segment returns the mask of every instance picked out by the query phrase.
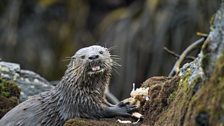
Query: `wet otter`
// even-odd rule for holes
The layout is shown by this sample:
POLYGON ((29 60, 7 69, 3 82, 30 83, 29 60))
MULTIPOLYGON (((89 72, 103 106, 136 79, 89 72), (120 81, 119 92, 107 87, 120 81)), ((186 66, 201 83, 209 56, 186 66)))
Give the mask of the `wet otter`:
POLYGON ((53 89, 51 90, 32 97, 26 101, 20 104, 6 114, 0 121, 0 126, 59 126, 63 125, 65 121, 71 118, 77 117, 86 118, 104 118, 118 116, 130 116, 129 112, 131 112, 136 108, 133 106, 120 104, 113 106, 108 105, 104 98, 104 94, 105 88, 108 84, 110 79, 113 61, 107 48, 96 45, 88 47, 84 48, 77 51, 74 56, 71 57, 71 60, 65 73, 58 85, 53 89))

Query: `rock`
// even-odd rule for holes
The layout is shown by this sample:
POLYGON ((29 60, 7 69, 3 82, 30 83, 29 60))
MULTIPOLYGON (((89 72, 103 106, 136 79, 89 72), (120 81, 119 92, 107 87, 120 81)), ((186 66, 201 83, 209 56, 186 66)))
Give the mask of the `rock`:
POLYGON ((21 90, 21 93, 20 100, 23 101, 25 100, 30 96, 41 93, 42 92, 52 89, 53 87, 48 81, 39 75, 31 71, 27 70, 25 70, 21 69, 19 64, 12 63, 8 62, 0 61, 0 77, 7 80, 12 80, 16 82, 21 90))
POLYGON ((211 126, 224 125, 224 78, 224 37, 224 3, 222 3, 220 8, 214 17, 213 24, 211 28, 209 35, 203 45, 200 53, 198 57, 192 62, 184 65, 181 70, 179 84, 177 90, 173 92, 172 100, 167 107, 166 106, 160 114, 159 113, 159 118, 155 121, 154 126, 169 125, 194 126, 211 126))

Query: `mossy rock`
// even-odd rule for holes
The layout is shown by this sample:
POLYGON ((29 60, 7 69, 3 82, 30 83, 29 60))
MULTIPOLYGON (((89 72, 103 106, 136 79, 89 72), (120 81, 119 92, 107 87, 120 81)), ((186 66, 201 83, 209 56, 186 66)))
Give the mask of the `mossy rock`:
POLYGON ((198 125, 205 125, 218 126, 216 125, 223 126, 224 124, 224 63, 224 56, 222 56, 218 61, 215 68, 213 73, 211 75, 210 79, 205 82, 205 83, 197 93, 193 96, 188 108, 186 116, 184 122, 185 125, 193 125, 191 124, 198 125))
POLYGON ((4 116, 5 112, 6 113, 14 107, 19 104, 20 90, 16 84, 14 82, 5 80, 1 78, 0 79, 0 118, 4 116))
POLYGON ((20 94, 20 90, 16 84, 14 83, 16 82, 10 81, 5 80, 1 78, 0 79, 0 96, 5 96, 3 97, 9 98, 13 96, 18 97, 19 99, 20 94))
POLYGON ((174 92, 178 86, 179 80, 180 79, 178 76, 172 77, 159 76, 157 77, 152 77, 148 79, 144 82, 143 83, 141 87, 149 87, 148 96, 149 96, 149 100, 145 102, 141 109, 140 108, 140 113, 144 114, 144 118, 142 126, 143 125, 154 125, 155 121, 157 121, 164 109, 168 108, 167 107, 173 99, 173 98, 170 96, 175 97, 175 92, 174 92))
MULTIPOLYGON (((206 81, 203 84, 198 91, 194 94, 194 85, 190 86, 187 82, 189 78, 190 77, 186 75, 182 80, 176 92, 176 95, 174 100, 160 115, 160 116, 154 125, 157 126, 170 124, 170 125, 193 126, 223 126, 224 124, 224 82, 224 63, 224 56, 223 56, 219 58, 219 59, 215 66, 216 66, 210 78, 206 81)), ((192 84, 197 84, 196 82, 192 84)))

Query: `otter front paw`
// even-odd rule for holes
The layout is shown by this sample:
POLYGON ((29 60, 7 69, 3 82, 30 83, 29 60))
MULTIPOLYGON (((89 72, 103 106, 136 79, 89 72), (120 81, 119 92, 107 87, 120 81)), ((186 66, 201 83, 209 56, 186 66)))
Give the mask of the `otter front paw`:
POLYGON ((135 112, 137 110, 136 106, 127 104, 125 103, 120 102, 120 103, 113 107, 115 108, 113 108, 116 112, 118 117, 119 116, 123 116, 130 117, 132 112, 135 112))

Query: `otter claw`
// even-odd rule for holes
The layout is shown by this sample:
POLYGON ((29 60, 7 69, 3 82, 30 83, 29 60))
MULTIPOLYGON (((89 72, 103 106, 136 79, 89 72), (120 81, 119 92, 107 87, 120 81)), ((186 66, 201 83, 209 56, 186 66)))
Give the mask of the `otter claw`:
POLYGON ((126 105, 128 113, 133 113, 131 112, 137 111, 137 107, 133 105, 128 105, 127 107, 126 105))
POLYGON ((126 103, 122 103, 124 104, 119 104, 118 107, 125 109, 127 113, 131 113, 137 110, 137 107, 133 105, 130 105, 126 103))
POLYGON ((136 106, 127 104, 120 103, 115 106, 111 107, 110 106, 110 111, 114 111, 111 113, 114 113, 115 117, 116 116, 131 117, 132 115, 131 114, 137 110, 136 106))

